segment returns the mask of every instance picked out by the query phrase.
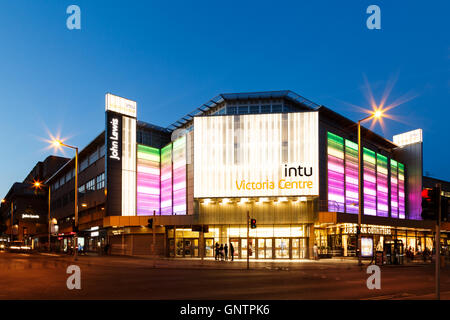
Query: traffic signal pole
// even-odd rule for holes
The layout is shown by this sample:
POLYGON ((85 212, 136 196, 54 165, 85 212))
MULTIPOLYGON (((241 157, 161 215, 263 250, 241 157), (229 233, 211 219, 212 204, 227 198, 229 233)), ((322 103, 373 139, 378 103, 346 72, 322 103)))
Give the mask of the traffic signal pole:
POLYGON ((437 215, 436 232, 435 239, 436 243, 435 248, 436 248, 435 261, 435 274, 436 294, 436 299, 440 301, 440 258, 441 260, 440 253, 440 235, 441 215, 442 217, 441 208, 441 184, 436 184, 436 189, 437 195, 436 193, 437 205, 437 215))

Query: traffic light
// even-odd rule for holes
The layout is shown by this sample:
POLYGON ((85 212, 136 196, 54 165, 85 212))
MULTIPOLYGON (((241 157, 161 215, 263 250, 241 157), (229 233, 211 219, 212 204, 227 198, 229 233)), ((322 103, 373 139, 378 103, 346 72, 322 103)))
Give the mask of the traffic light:
POLYGON ((147 220, 149 221, 148 222, 147 227, 151 229, 153 228, 153 219, 151 218, 147 220))
POLYGON ((251 219, 250 223, 251 221, 251 228, 254 229, 256 228, 256 219, 251 219))
MULTIPOLYGON (((438 188, 435 187, 433 188, 422 189, 422 211, 421 215, 424 220, 437 220, 438 216, 439 202, 439 192, 438 188)), ((442 215, 443 219, 445 215, 442 215)))

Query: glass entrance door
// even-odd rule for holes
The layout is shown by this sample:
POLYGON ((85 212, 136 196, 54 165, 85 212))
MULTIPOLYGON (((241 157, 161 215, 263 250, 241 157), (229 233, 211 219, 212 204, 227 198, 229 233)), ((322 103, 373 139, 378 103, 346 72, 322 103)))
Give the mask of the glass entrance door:
POLYGON ((205 256, 208 257, 214 257, 214 239, 205 239, 205 256))
POLYGON ((305 238, 299 238, 301 239, 295 238, 293 238, 292 241, 292 258, 295 259, 306 259, 307 255, 306 257, 307 242, 305 238))
POLYGON ((258 246, 257 251, 257 255, 258 259, 271 259, 272 257, 273 238, 260 238, 258 239, 257 240, 258 246))
POLYGON ((275 258, 282 258, 289 259, 290 257, 290 243, 289 238, 275 238, 275 258))
POLYGON ((247 258, 247 250, 250 258, 255 258, 256 254, 255 253, 255 239, 253 238, 249 239, 250 242, 248 248, 247 247, 247 240, 248 239, 245 238, 241 239, 241 258, 247 258))
MULTIPOLYGON (((240 243, 239 239, 230 239, 230 244, 232 244, 234 249, 233 259, 237 259, 239 258, 240 248, 240 243)), ((229 254, 231 255, 231 251, 229 254)))

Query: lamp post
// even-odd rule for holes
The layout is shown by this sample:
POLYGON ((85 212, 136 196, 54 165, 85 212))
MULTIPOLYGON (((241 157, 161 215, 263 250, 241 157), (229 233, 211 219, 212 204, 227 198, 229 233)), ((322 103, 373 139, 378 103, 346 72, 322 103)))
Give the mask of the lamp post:
POLYGON ((376 110, 370 115, 358 121, 358 179, 358 227, 357 234, 358 240, 357 238, 358 252, 358 265, 362 266, 361 253, 361 237, 362 209, 363 211, 362 204, 362 196, 363 198, 362 191, 362 177, 361 170, 362 166, 361 161, 362 161, 361 156, 361 148, 362 150, 361 141, 361 123, 367 120, 374 118, 382 118, 382 110, 376 110))
POLYGON ((13 202, 11 199, 10 208, 10 215, 11 219, 10 226, 11 230, 11 234, 10 238, 11 236, 10 244, 12 243, 13 239, 13 210, 14 212, 13 206, 13 202))
MULTIPOLYGON (((51 208, 51 190, 50 185, 47 186, 48 188, 48 252, 51 252, 51 216, 50 212, 51 208)), ((46 185, 38 181, 35 181, 32 186, 38 189, 39 189, 43 186, 46 186, 46 185)))
POLYGON ((74 244, 74 259, 77 260, 77 254, 78 248, 77 250, 78 244, 77 245, 78 221, 78 149, 77 147, 68 145, 59 140, 55 140, 51 143, 56 147, 62 146, 65 147, 70 148, 75 150, 75 194, 74 203, 75 201, 74 208, 75 212, 74 213, 75 217, 74 244))

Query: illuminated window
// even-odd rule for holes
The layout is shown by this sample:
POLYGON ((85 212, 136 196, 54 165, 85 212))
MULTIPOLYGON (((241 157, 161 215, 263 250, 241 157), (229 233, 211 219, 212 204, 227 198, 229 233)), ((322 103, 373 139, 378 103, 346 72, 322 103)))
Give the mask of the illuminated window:
POLYGON ((388 217, 389 214, 388 209, 388 158, 380 154, 377 154, 377 216, 388 217))
POLYGON ((345 139, 345 187, 346 209, 346 213, 358 213, 359 198, 358 191, 358 145, 352 141, 345 139))
POLYGON ((327 137, 328 135, 328 210, 332 212, 344 212, 345 209, 344 204, 344 165, 344 142, 343 138, 328 131, 327 137))
POLYGON ((160 151, 159 149, 141 145, 137 145, 137 215, 151 215, 154 213, 159 214, 160 208, 160 151))
POLYGON ((375 152, 366 148, 363 148, 363 176, 364 208, 364 215, 376 215, 377 206, 376 199, 376 161, 375 152))

